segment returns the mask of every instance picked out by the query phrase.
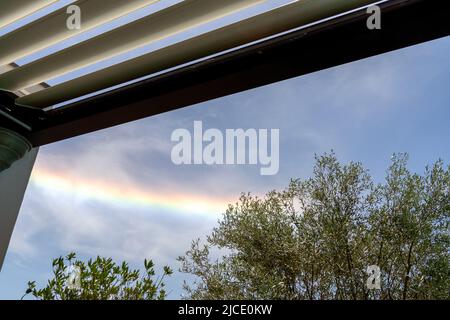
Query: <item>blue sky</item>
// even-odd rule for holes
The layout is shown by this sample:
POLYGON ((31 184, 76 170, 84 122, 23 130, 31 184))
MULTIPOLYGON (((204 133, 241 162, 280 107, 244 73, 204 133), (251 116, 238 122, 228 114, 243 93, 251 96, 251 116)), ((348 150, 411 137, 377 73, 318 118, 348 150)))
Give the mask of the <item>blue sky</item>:
MULTIPOLYGON (((191 240, 209 233, 229 202, 236 200, 241 192, 263 194, 267 191, 286 187, 290 178, 307 178, 311 173, 315 155, 334 149, 340 161, 362 161, 377 181, 381 181, 393 152, 409 152, 411 170, 422 172, 425 166, 441 158, 449 164, 450 116, 450 38, 445 38, 270 85, 42 147, 24 201, 0 278, 0 299, 17 299, 23 294, 28 280, 35 280, 42 285, 50 276, 52 258, 74 251, 83 259, 99 255, 110 256, 119 261, 126 259, 134 266, 139 267, 145 258, 152 258, 160 269, 164 263, 179 268, 176 258, 187 250, 191 240), (178 128, 192 129, 194 120, 202 120, 204 128, 273 128, 280 129, 280 172, 273 176, 260 176, 258 166, 175 166, 169 157, 174 144, 170 140, 171 132, 178 128), (116 201, 113 194, 108 198, 110 189, 152 194, 170 203, 166 206, 138 203, 134 201, 116 201), (47 182, 46 173, 51 173, 69 183, 67 189, 47 182), (182 210, 186 198, 196 200, 199 209, 182 210), (99 196, 89 195, 89 186, 102 189, 99 196), (202 202, 210 205, 203 209, 202 202)), ((180 296, 184 275, 177 273, 168 282, 172 299, 180 296)))

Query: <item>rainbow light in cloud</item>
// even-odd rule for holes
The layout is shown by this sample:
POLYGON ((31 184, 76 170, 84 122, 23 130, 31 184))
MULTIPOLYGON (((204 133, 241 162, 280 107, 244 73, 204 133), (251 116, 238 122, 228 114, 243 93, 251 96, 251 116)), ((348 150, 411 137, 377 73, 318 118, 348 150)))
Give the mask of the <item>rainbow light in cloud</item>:
POLYGON ((231 199, 223 199, 201 198, 199 196, 183 194, 161 194, 144 191, 132 186, 125 186, 117 184, 112 184, 96 180, 83 177, 75 177, 68 174, 51 172, 38 166, 33 172, 31 178, 31 184, 53 194, 58 193, 64 193, 82 200, 95 200, 114 205, 133 207, 142 207, 165 210, 181 214, 194 214, 220 216, 225 210, 228 203, 235 202, 231 199))

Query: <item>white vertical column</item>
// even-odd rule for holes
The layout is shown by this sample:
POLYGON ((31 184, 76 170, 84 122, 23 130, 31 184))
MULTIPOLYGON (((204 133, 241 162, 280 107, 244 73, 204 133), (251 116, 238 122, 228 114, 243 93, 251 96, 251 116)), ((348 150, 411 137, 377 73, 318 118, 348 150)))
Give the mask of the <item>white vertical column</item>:
POLYGON ((30 151, 21 159, 15 163, 8 169, 0 173, 0 272, 2 267, 7 250, 13 231, 23 199, 38 151, 38 147, 30 151))

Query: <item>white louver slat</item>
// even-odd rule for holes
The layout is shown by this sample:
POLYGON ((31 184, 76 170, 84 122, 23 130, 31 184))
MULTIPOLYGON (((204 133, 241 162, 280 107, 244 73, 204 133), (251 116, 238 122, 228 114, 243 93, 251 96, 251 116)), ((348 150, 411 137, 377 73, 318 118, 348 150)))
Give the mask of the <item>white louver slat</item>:
POLYGON ((0 29, 6 26, 30 15, 37 11, 57 2, 57 0, 11 0, 7 1, 0 1, 0 29))

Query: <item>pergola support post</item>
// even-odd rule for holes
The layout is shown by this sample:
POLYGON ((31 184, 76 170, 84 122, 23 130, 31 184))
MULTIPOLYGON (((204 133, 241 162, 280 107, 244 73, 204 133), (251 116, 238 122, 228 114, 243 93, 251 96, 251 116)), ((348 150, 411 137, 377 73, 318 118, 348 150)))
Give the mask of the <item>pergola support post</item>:
POLYGON ((0 272, 2 267, 22 202, 38 152, 38 148, 33 149, 28 141, 14 132, 6 129, 0 128, 0 272))

